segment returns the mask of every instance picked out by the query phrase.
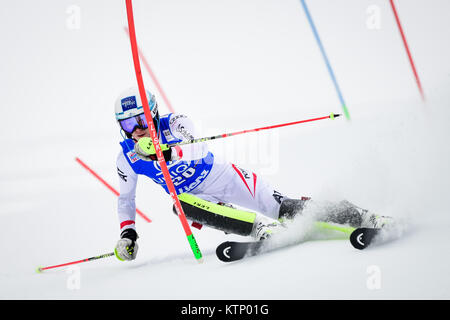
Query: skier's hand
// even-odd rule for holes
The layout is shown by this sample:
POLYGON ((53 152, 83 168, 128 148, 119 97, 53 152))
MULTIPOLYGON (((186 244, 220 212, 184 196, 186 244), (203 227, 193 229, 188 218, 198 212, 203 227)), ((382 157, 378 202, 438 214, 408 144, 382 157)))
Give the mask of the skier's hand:
MULTIPOLYGON (((147 137, 141 137, 135 145, 135 150, 139 158, 146 161, 157 161, 156 151, 151 138, 147 137)), ((175 149, 166 144, 160 144, 161 150, 163 151, 163 155, 166 162, 168 161, 179 160, 178 154, 175 149)))
POLYGON ((138 249, 138 245, 136 241, 138 237, 137 232, 133 229, 125 229, 121 234, 121 239, 117 243, 114 251, 117 258, 121 261, 130 261, 135 259, 137 254, 138 249))

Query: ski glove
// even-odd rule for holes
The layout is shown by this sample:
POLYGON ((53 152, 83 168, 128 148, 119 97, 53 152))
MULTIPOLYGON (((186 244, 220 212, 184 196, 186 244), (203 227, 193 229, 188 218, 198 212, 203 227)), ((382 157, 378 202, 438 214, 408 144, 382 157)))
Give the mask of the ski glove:
POLYGON ((138 245, 136 242, 138 235, 134 229, 125 229, 121 234, 121 239, 117 243, 114 251, 117 258, 121 261, 130 261, 135 259, 137 254, 138 249, 138 245))
MULTIPOLYGON (((157 161, 156 151, 151 138, 147 137, 141 137, 135 145, 135 150, 139 158, 146 161, 157 161)), ((166 162, 169 161, 179 160, 181 157, 175 148, 171 147, 167 144, 160 144, 161 150, 163 151, 163 155, 166 162)))

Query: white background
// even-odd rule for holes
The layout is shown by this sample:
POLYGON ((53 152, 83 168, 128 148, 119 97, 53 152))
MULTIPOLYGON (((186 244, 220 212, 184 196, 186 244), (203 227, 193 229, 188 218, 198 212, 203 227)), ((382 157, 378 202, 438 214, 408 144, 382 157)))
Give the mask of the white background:
MULTIPOLYGON (((233 264, 220 263, 214 254, 216 245, 227 239, 247 240, 205 228, 193 230, 204 255, 204 264, 197 265, 177 217, 171 213, 171 198, 146 178, 140 178, 136 203, 154 222, 149 223, 137 217, 140 249, 137 260, 125 264, 114 258, 79 264, 79 289, 67 285, 72 275, 62 268, 36 275, 35 267, 62 263, 111 252, 119 236, 116 197, 74 160, 78 156, 117 189, 118 181, 115 164, 121 138, 113 113, 114 100, 123 89, 136 84, 128 36, 123 29, 127 25, 125 1, 2 1, 0 37, 1 146, 0 171, 0 299, 429 299, 450 299, 449 218, 448 195, 450 188, 448 135, 450 69, 449 18, 450 3, 446 0, 399 0, 395 2, 428 100, 422 103, 389 3, 381 0, 319 0, 307 2, 345 98, 352 120, 341 118, 235 137, 209 143, 215 153, 263 175, 276 189, 292 197, 308 195, 318 199, 347 199, 362 207, 406 221, 407 231, 396 241, 363 251, 354 250, 348 241, 312 241, 233 264), (375 290, 366 283, 377 269, 381 286, 375 290), (372 7, 379 9, 379 29, 372 29, 366 24, 374 19, 372 7), (79 20, 74 19, 73 5, 80 9, 79 20)), ((138 42, 176 112, 187 114, 198 126, 201 136, 221 133, 322 116, 343 111, 299 0, 239 0, 152 1, 134 0, 134 10, 138 42)), ((142 64, 145 86, 156 94, 162 115, 169 111, 142 64)))

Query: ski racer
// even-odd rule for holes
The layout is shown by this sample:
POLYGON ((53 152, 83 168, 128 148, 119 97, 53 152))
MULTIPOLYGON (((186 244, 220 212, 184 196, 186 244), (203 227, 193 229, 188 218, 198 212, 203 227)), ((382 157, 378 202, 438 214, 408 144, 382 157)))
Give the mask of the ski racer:
MULTIPOLYGON (((235 164, 221 160, 209 150, 206 142, 171 146, 170 145, 197 138, 195 128, 191 120, 183 114, 170 113, 160 117, 155 96, 146 90, 147 98, 155 127, 171 177, 187 219, 199 225, 205 225, 229 233, 252 237, 257 240, 269 238, 271 234, 285 228, 282 222, 287 219, 292 219, 303 210, 312 200, 307 197, 293 199, 276 190, 260 176, 250 170, 244 169, 235 164), (249 210, 238 210, 235 205, 249 210)), ((135 260, 138 250, 136 224, 136 207, 135 200, 138 177, 143 176, 152 180, 168 192, 167 186, 158 163, 150 135, 138 89, 133 87, 120 94, 115 103, 115 117, 120 127, 122 136, 121 149, 117 157, 117 169, 119 177, 120 193, 118 200, 118 214, 120 226, 120 238, 115 247, 115 254, 118 259, 124 261, 135 260)), ((366 226, 375 227, 386 223, 386 217, 377 216, 346 201, 341 201, 328 209, 322 220, 351 225, 355 227, 366 226)))

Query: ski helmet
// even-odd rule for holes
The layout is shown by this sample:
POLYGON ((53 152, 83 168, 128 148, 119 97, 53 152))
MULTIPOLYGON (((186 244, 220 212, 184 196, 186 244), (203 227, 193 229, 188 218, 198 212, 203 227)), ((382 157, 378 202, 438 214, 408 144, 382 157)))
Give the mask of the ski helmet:
MULTIPOLYGON (((128 138, 131 138, 133 131, 137 128, 143 129, 148 128, 138 88, 133 87, 122 92, 116 100, 115 105, 115 116, 120 127, 128 138)), ((154 125, 159 135, 159 116, 158 107, 154 95, 147 90, 146 89, 146 94, 154 124, 154 125)))

